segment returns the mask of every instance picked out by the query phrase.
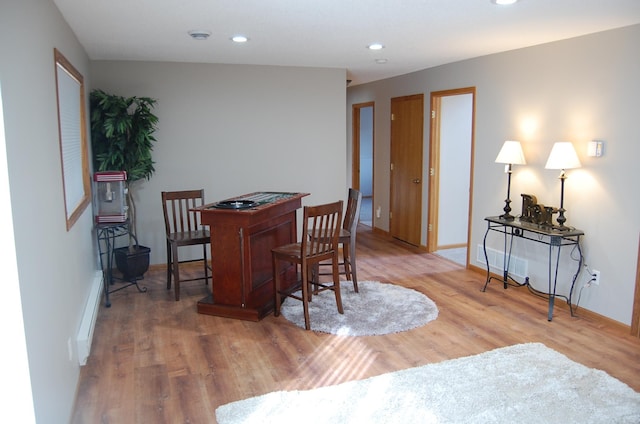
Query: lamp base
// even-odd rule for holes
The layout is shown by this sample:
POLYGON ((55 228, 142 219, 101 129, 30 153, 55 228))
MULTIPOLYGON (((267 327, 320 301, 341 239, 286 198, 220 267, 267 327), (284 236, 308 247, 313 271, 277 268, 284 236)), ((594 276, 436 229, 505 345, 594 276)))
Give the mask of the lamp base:
POLYGON ((508 197, 505 201, 505 207, 503 208, 504 214, 500 215, 499 218, 506 220, 513 220, 516 218, 510 214, 511 210, 512 210, 510 206, 511 201, 508 197))
POLYGON ((564 184, 566 179, 566 175, 564 169, 562 169, 559 179, 561 180, 561 188, 560 207, 558 210, 559 215, 558 216, 557 221, 559 225, 554 227, 556 229, 560 231, 565 231, 571 229, 565 226, 566 218, 563 214, 567 211, 564 207, 564 184))

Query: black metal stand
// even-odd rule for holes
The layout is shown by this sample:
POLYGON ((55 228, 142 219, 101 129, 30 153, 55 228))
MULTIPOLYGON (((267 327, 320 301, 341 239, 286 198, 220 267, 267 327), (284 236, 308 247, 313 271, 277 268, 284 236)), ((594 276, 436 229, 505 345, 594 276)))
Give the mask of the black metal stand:
POLYGON ((510 285, 518 287, 526 286, 531 292, 539 296, 549 298, 548 321, 552 320, 555 298, 559 297, 565 299, 569 305, 571 316, 573 316, 572 293, 583 262, 583 257, 580 244, 580 237, 584 235, 582 231, 567 227, 563 230, 517 220, 511 220, 500 217, 486 217, 487 227, 483 241, 483 246, 485 261, 487 265, 487 278, 482 291, 484 292, 492 279, 500 280, 501 279, 491 275, 486 245, 487 236, 492 230, 504 234, 503 272, 502 279, 504 290, 510 285), (527 276, 524 283, 520 283, 509 275, 510 264, 514 237, 521 238, 549 245, 548 268, 548 293, 536 290, 529 284, 529 280, 527 276), (557 280, 561 247, 571 245, 576 247, 579 255, 577 271, 573 276, 568 297, 556 294, 557 280))
POLYGON ((148 288, 139 286, 138 281, 142 278, 134 278, 129 280, 113 276, 114 254, 114 250, 117 239, 123 236, 130 236, 128 221, 124 223, 96 224, 96 233, 98 245, 100 263, 103 273, 105 300, 105 306, 110 308, 111 304, 109 296, 110 294, 126 288, 130 286, 135 285, 139 292, 146 292, 148 288), (116 288, 111 288, 114 284, 114 279, 126 283, 116 288))

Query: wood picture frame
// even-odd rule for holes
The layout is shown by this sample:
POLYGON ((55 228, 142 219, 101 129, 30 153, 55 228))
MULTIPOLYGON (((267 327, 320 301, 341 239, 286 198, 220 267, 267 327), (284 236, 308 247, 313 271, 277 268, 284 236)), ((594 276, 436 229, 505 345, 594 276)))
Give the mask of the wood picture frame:
POLYGON ((90 203, 91 199, 91 186, 89 168, 88 148, 85 110, 86 106, 83 77, 64 56, 61 52, 54 48, 56 87, 56 94, 58 110, 58 119, 59 143, 61 162, 66 224, 68 232, 90 203))

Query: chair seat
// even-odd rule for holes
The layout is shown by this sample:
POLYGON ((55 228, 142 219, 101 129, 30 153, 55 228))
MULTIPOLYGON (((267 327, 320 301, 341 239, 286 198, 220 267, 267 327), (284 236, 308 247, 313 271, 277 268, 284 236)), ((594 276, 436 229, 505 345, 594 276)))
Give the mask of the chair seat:
MULTIPOLYGON (((351 235, 351 232, 343 228, 340 228, 340 233, 339 231, 338 237, 339 243, 348 242, 351 235)), ((316 237, 318 237, 317 235, 316 233, 316 237)))
POLYGON ((200 230, 198 231, 171 233, 167 235, 167 239, 172 242, 175 242, 181 245, 190 245, 201 244, 210 240, 210 235, 209 231, 205 230, 200 230))
POLYGON ((300 255, 301 247, 301 243, 292 243, 285 245, 276 247, 272 249, 272 252, 282 256, 298 257, 300 255))
MULTIPOLYGON (((289 258, 294 261, 298 260, 299 261, 301 257, 300 252, 301 254, 302 244, 300 243, 294 243, 286 245, 277 247, 272 250, 272 252, 282 258, 289 258)), ((312 246, 306 246, 305 249, 306 250, 305 255, 307 258, 316 259, 320 259, 324 257, 329 258, 333 255, 333 252, 327 252, 325 251, 318 254, 316 252, 312 252, 312 246)))
POLYGON ((339 243, 348 243, 350 239, 351 235, 351 232, 345 229, 341 228, 340 231, 338 238, 339 238, 339 243))

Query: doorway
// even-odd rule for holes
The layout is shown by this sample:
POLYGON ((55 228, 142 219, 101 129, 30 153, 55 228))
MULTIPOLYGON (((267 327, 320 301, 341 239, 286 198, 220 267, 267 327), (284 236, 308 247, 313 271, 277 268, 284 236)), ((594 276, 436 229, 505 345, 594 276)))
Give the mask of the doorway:
POLYGON ((352 144, 352 187, 362 192, 363 197, 360 212, 360 223, 373 228, 373 183, 374 169, 373 165, 374 153, 374 102, 366 102, 368 103, 354 104, 352 107, 352 144))
POLYGON ((427 250, 439 254, 465 266, 468 264, 472 189, 473 150, 474 144, 475 87, 431 92, 430 175, 427 250))
POLYGON ((390 232, 391 236, 415 246, 420 246, 421 238, 422 210, 423 139, 424 117, 424 94, 406 96, 391 99, 391 141, 390 156, 391 160, 390 197, 390 232))

